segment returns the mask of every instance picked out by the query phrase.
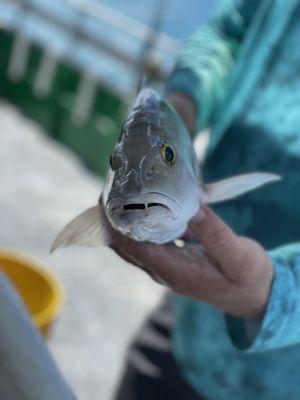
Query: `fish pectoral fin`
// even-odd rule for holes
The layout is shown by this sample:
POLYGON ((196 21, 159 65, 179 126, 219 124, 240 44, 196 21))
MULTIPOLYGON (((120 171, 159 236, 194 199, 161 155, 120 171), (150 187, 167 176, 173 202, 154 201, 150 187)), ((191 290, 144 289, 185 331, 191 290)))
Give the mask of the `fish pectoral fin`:
POLYGON ((50 250, 50 254, 60 247, 66 247, 75 244, 82 246, 102 246, 108 244, 107 235, 106 222, 102 215, 102 211, 99 205, 88 209, 76 217, 67 224, 63 230, 59 233, 54 241, 50 250))
POLYGON ((281 177, 275 174, 269 173, 261 173, 257 172, 248 174, 240 175, 222 180, 211 184, 205 185, 204 190, 204 199, 203 199, 206 204, 210 204, 219 202, 224 201, 235 198, 245 193, 256 189, 264 185, 281 180, 281 177))

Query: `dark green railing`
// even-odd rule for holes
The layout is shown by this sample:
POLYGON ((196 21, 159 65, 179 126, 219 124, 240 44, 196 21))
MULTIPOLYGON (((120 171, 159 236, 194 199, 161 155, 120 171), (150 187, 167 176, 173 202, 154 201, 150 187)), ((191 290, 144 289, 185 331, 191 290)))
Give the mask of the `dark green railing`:
POLYGON ((79 85, 82 74, 73 68, 64 61, 60 61, 56 70, 51 89, 46 96, 37 96, 33 89, 33 84, 43 52, 37 45, 31 44, 25 75, 20 80, 14 81, 8 77, 8 65, 11 55, 14 37, 12 33, 4 30, 0 30, 0 97, 7 99, 18 106, 24 114, 40 123, 43 127, 46 133, 55 139, 60 141, 76 152, 87 166, 98 174, 102 176, 105 172, 109 155, 119 134, 125 105, 118 96, 97 84, 95 98, 88 118, 80 122, 75 120, 73 112, 79 85))

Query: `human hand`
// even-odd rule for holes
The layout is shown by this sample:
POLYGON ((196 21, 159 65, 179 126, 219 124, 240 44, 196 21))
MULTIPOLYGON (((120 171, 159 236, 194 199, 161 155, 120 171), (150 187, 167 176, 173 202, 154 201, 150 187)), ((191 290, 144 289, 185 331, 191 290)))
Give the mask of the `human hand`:
POLYGON ((146 242, 137 242, 113 230, 110 247, 123 258, 129 262, 143 269, 155 280, 166 285, 179 294, 193 298, 210 304, 230 314, 247 318, 262 318, 267 304, 274 272, 272 264, 266 253, 260 245, 251 239, 237 236, 212 210, 204 205, 205 219, 199 221, 195 216, 189 225, 189 231, 203 244, 187 244, 183 247, 178 247, 173 243, 158 245, 146 242))

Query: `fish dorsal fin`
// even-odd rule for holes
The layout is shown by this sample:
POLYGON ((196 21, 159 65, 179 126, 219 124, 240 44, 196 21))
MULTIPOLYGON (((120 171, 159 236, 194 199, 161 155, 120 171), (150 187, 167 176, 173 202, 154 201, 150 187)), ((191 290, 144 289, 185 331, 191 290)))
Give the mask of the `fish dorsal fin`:
POLYGON ((69 222, 61 232, 57 236, 51 248, 50 253, 54 252, 58 247, 66 247, 74 244, 82 246, 102 246, 108 244, 107 231, 107 225, 106 221, 103 217, 99 204, 97 206, 90 208, 79 215, 69 222))
POLYGON ((136 93, 138 96, 139 92, 140 92, 146 87, 149 81, 149 80, 145 73, 144 73, 140 75, 137 86, 137 93, 136 93))
POLYGON ((211 184, 205 185, 204 190, 204 197, 203 201, 207 204, 215 203, 235 198, 245 193, 256 189, 264 185, 274 182, 278 181, 282 178, 277 175, 269 173, 261 173, 252 173, 248 174, 240 175, 222 180, 211 184))

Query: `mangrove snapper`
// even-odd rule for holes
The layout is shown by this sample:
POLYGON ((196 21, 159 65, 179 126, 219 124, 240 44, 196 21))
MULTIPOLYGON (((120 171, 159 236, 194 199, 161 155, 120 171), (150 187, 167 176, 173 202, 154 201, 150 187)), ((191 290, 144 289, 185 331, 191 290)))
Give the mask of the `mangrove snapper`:
POLYGON ((266 184, 281 179, 277 175, 259 172, 236 176, 206 186, 201 183, 200 170, 190 135, 177 113, 166 101, 161 99, 153 90, 146 88, 141 90, 132 109, 125 120, 120 137, 110 158, 110 164, 105 183, 103 193, 99 200, 102 204, 89 209, 71 221, 55 239, 51 251, 74 244, 96 246, 109 244, 109 231, 106 220, 103 216, 103 209, 109 223, 121 233, 139 241, 147 241, 159 244, 170 242, 182 236, 186 230, 189 221, 197 212, 201 203, 209 204, 228 200, 266 184))

